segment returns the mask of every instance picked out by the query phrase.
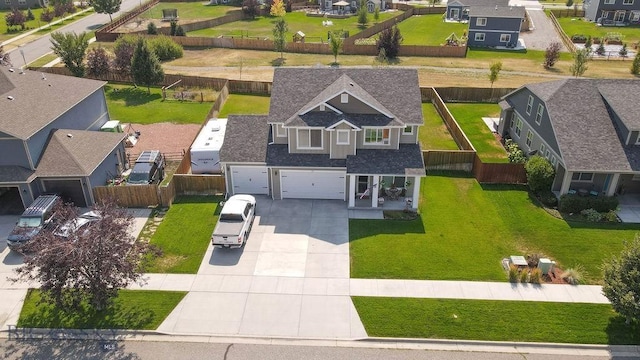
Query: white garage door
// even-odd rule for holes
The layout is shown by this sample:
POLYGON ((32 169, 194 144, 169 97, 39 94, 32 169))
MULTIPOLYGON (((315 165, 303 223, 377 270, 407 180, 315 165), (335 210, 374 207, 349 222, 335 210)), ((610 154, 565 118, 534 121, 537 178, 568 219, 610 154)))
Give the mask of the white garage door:
POLYGON ((233 194, 269 194, 268 183, 268 175, 266 167, 257 166, 232 166, 231 169, 232 176, 233 194))
POLYGON ((303 171, 281 170, 281 180, 282 198, 289 198, 324 199, 336 199, 345 200, 345 182, 346 176, 345 172, 335 171, 325 171, 313 170, 303 171))

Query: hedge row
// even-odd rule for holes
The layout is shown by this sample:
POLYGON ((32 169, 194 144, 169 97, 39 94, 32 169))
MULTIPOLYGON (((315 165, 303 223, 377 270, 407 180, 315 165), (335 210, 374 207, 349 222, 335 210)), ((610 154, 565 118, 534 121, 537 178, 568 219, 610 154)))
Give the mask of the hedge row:
POLYGON ((558 206, 558 211, 566 213, 579 213, 583 210, 588 209, 593 209, 602 213, 614 210, 618 207, 618 199, 614 197, 598 196, 581 196, 577 194, 566 194, 561 196, 558 206))

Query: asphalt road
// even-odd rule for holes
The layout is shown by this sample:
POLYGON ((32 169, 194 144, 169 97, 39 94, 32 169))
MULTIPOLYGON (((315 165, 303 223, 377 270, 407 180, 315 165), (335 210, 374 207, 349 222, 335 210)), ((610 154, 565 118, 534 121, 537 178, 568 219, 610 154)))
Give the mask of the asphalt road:
MULTIPOLYGON (((71 32, 80 33, 84 31, 93 31, 99 28, 103 25, 109 22, 109 15, 105 14, 97 14, 95 13, 71 23, 56 31, 63 32, 71 32)), ((46 35, 19 47, 23 50, 25 59, 27 64, 51 52, 51 48, 50 35, 46 35)), ((114 19, 121 14, 141 4, 142 0, 122 0, 121 10, 117 13, 112 15, 114 19)), ((11 58, 14 66, 23 66, 23 58, 17 48, 9 52, 11 58)))
POLYGON ((71 359, 75 360, 94 359, 151 359, 155 360, 172 359, 190 359, 233 360, 249 359, 272 360, 305 360, 328 359, 369 360, 375 359, 394 360, 420 360, 424 359, 437 360, 524 360, 575 360, 582 359, 593 360, 608 359, 612 357, 577 356, 550 354, 493 353, 489 352, 422 350, 400 350, 394 349, 302 346, 217 343, 162 342, 140 341, 112 342, 61 340, 18 341, 4 339, 0 341, 0 359, 71 359))

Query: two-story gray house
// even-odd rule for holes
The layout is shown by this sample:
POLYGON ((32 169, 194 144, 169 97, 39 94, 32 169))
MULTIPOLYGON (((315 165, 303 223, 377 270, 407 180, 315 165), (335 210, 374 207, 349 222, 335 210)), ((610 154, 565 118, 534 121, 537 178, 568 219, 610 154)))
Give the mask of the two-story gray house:
POLYGON ((552 189, 558 195, 574 192, 600 194, 610 196, 623 193, 640 193, 640 118, 637 113, 640 100, 640 82, 635 80, 592 79, 567 79, 526 85, 505 96, 500 103, 502 110, 498 131, 503 136, 508 136, 518 143, 525 153, 542 155, 557 169, 552 189))
POLYGON ((634 25, 640 24, 640 1, 636 0, 585 0, 583 4, 583 8, 585 12, 585 18, 591 21, 597 22, 598 24, 615 26, 634 25))
POLYGON ((473 47, 500 47, 513 48, 517 46, 521 27, 524 20, 526 11, 524 7, 520 6, 475 6, 471 7, 469 14, 469 28, 467 45, 473 47))
POLYGON ((21 10, 33 9, 40 8, 48 6, 49 2, 48 0, 0 0, 0 10, 20 9, 21 10))
POLYGON ((93 205, 92 187, 105 185, 108 180, 120 174, 124 169, 126 157, 122 133, 110 133, 98 131, 109 119, 104 90, 105 82, 15 69, 0 66, 0 155, 0 208, 10 207, 8 202, 18 202, 18 208, 26 207, 39 195, 45 193, 59 193, 79 206, 93 205))
MULTIPOLYGON (((351 0, 347 1, 343 0, 319 0, 320 10, 324 12, 342 14, 346 14, 356 12, 360 5, 360 0, 351 0)), ((366 0, 364 4, 366 7, 368 12, 373 13, 376 7, 382 11, 384 11, 387 7, 387 0, 366 0)))
POLYGON ((418 202, 421 177, 425 175, 424 164, 418 141, 418 127, 423 124, 421 97, 416 69, 297 69, 279 68, 275 70, 269 114, 265 116, 229 116, 224 142, 220 152, 220 160, 225 173, 227 190, 231 194, 242 193, 270 195, 273 199, 296 198, 319 199, 339 199, 347 202, 349 207, 378 207, 382 202, 380 198, 404 199, 416 209, 418 202))
POLYGON ((445 15, 447 20, 452 21, 468 21, 470 16, 470 8, 477 6, 508 6, 508 0, 453 0, 447 2, 447 6, 445 15))

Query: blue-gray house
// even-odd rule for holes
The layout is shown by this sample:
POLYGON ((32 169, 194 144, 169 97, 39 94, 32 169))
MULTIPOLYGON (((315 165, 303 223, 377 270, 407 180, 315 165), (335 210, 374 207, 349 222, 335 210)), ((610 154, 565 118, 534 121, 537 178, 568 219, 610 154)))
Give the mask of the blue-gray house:
POLYGON ((66 76, 19 70, 0 66, 0 155, 0 210, 12 208, 14 212, 28 205, 39 195, 45 193, 59 193, 79 206, 88 206, 94 204, 92 187, 105 185, 108 180, 120 174, 124 169, 126 157, 122 133, 101 132, 99 128, 109 120, 104 89, 105 82, 66 76))
POLYGON ((585 18, 603 25, 616 26, 636 25, 640 24, 640 1, 634 0, 585 0, 583 6, 585 13, 585 18))
POLYGON ((611 196, 617 194, 640 194, 640 118, 637 111, 640 100, 640 81, 617 79, 571 79, 560 80, 526 85, 505 96, 500 103, 502 109, 498 130, 501 135, 511 137, 527 155, 537 154, 547 158, 557 170, 552 190, 560 195, 573 192, 600 194, 611 196))
POLYGON ((453 0, 448 2, 447 1, 446 19, 450 21, 468 21, 470 9, 475 6, 508 6, 508 0, 453 0))
POLYGON ((521 27, 525 17, 525 8, 521 6, 499 6, 475 6, 471 8, 470 13, 469 28, 467 45, 473 47, 502 47, 513 48, 517 46, 521 27))
POLYGON ((21 10, 34 9, 48 6, 49 2, 48 0, 0 0, 0 10, 20 9, 21 10))

